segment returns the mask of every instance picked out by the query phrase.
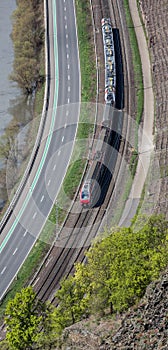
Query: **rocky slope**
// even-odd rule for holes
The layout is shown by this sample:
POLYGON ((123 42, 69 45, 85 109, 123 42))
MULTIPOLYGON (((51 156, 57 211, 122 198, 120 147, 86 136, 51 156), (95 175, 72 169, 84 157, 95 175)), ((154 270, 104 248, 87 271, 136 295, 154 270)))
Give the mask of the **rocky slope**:
POLYGON ((160 350, 168 350, 168 270, 161 276, 160 280, 149 285, 147 289, 144 297, 137 306, 132 308, 123 316, 118 316, 113 319, 100 320, 90 319, 83 321, 68 328, 63 333, 61 350, 92 350, 90 349, 99 350, 151 350, 155 349, 160 350))
POLYGON ((168 4, 167 0, 139 0, 139 2, 143 22, 147 37, 149 50, 151 59, 151 66, 153 82, 153 88, 155 96, 155 152, 152 171, 150 187, 149 190, 150 194, 146 200, 146 211, 148 214, 153 212, 160 213, 164 213, 168 218, 168 139, 167 135, 168 127, 168 52, 168 29, 167 25, 168 21, 168 4), (160 167, 158 173, 154 170, 156 169, 155 164, 160 167))

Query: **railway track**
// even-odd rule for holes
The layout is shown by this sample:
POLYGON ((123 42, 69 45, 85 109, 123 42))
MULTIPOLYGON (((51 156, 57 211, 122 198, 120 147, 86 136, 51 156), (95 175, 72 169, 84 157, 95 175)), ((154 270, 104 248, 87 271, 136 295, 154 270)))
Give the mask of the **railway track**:
POLYGON ((135 111, 136 107, 135 104, 136 98, 135 93, 134 74, 134 70, 131 63, 132 61, 132 56, 129 38, 128 32, 126 29, 127 25, 123 6, 123 1, 113 0, 114 1, 108 0, 109 4, 110 14, 111 18, 115 12, 115 16, 113 19, 116 27, 120 29, 120 38, 122 50, 123 63, 124 79, 124 99, 125 111, 126 117, 124 118, 123 133, 122 131, 123 139, 124 153, 127 151, 129 136, 131 132, 130 127, 131 127, 130 122, 130 118, 126 118, 128 114, 132 119, 135 115, 135 111))
MULTIPOLYGON (((49 300, 55 304, 55 292, 59 287, 59 283, 62 277, 67 276, 73 272, 74 264, 78 261, 83 261, 84 257, 84 253, 90 245, 93 238, 95 237, 105 215, 110 201, 111 195, 115 185, 115 180, 112 176, 109 186, 108 191, 103 203, 100 207, 94 208, 87 210, 80 207, 79 200, 79 196, 77 195, 70 212, 60 232, 57 240, 55 241, 38 272, 34 277, 31 283, 33 286, 38 298, 44 301, 49 300)), ((101 90, 104 89, 104 60, 102 54, 103 51, 101 45, 102 40, 101 33, 101 18, 110 16, 111 20, 120 31, 122 48, 124 54, 127 58, 124 59, 124 80, 127 87, 129 86, 128 57, 125 52, 125 43, 123 34, 121 34, 123 30, 123 25, 121 19, 120 9, 117 1, 103 0, 93 0, 92 3, 95 26, 97 30, 97 39, 100 43, 100 47, 97 48, 98 56, 100 64, 99 65, 99 102, 103 102, 102 97, 104 101, 104 92, 101 90)), ((114 147, 117 152, 124 153, 124 143, 121 143, 120 133, 116 138, 114 147)), ((126 102, 125 107, 129 111, 130 101, 130 90, 125 93, 126 102)), ((111 160, 112 155, 105 150, 105 162, 109 164, 111 160)), ((105 135, 107 143, 110 142, 111 135, 111 131, 107 130, 105 135)), ((105 174, 102 169, 102 181, 105 181, 105 174)), ((126 131, 127 127, 126 122, 123 125, 126 131)), ((116 172, 116 177, 119 170, 119 163, 116 172)))
MULTIPOLYGON (((50 299, 53 303, 54 293, 59 284, 61 278, 70 274, 73 270, 74 262, 81 261, 84 259, 84 253, 90 245, 92 240, 96 235, 99 227, 106 212, 106 208, 110 199, 108 195, 104 202, 103 206, 90 209, 84 209, 80 206, 78 197, 74 203, 72 211, 67 218, 65 224, 60 233, 58 238, 50 251, 50 253, 41 269, 32 282, 33 285, 38 297, 44 301, 50 299), (78 206, 77 215, 73 214, 78 206)), ((107 150, 104 149, 104 161, 110 168, 110 160, 111 162, 114 154, 107 156, 107 150)), ((102 182, 105 182, 106 176, 106 169, 102 168, 102 175, 101 173, 102 182)), ((117 138, 115 142, 115 147, 119 146, 119 139, 117 138)), ((114 186, 114 181, 109 185, 114 186)), ((100 171, 97 171, 97 175, 100 175, 100 171)), ((111 151, 111 147, 109 147, 109 152, 111 151)), ((110 134, 106 137, 110 138, 110 134)), ((101 163, 99 165, 101 168, 101 163)))

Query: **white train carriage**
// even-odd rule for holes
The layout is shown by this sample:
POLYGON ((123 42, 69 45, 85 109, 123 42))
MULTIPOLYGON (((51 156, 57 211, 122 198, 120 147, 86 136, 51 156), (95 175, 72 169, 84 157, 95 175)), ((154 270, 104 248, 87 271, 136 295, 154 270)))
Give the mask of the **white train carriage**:
POLYGON ((114 44, 113 33, 110 18, 102 18, 101 23, 102 27, 102 31, 104 48, 105 68, 105 102, 114 106, 115 104, 116 84, 116 72, 115 53, 114 44))

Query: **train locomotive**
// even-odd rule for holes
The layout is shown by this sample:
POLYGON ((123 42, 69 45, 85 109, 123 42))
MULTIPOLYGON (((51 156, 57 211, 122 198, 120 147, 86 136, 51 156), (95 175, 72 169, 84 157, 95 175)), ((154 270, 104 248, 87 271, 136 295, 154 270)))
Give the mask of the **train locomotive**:
POLYGON ((90 178, 86 178, 81 188, 80 193, 80 204, 85 208, 90 208, 95 206, 99 199, 101 195, 101 190, 100 186, 95 177, 93 173, 91 177, 90 175, 90 178))
POLYGON ((81 190, 80 191, 80 201, 81 205, 86 206, 88 206, 91 202, 91 180, 86 180, 82 186, 81 190))

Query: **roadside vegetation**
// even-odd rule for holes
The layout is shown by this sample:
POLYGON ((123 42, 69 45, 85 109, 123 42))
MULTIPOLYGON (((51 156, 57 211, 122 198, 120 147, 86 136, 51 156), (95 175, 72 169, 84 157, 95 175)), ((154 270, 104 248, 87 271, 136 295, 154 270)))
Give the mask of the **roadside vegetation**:
POLYGON ((16 294, 15 298, 8 303, 5 313, 5 322, 7 326, 7 330, 6 339, 4 343, 4 349, 13 349, 17 350, 26 349, 53 349, 61 347, 61 336, 63 329, 83 319, 87 319, 91 315, 95 315, 95 317, 107 317, 112 318, 117 313, 121 314, 131 306, 136 304, 144 294, 146 289, 150 282, 158 278, 160 272, 164 270, 168 262, 168 223, 163 216, 154 216, 148 217, 138 217, 139 230, 134 231, 134 220, 131 228, 113 228, 109 231, 105 231, 100 238, 95 241, 90 249, 86 254, 87 264, 76 263, 74 275, 62 280, 60 288, 56 293, 57 307, 55 307, 49 303, 43 303, 38 301, 31 287, 25 288, 21 292, 16 294))
POLYGON ((22 177, 30 156, 31 151, 35 142, 36 132, 39 129, 33 123, 33 132, 28 132, 27 139, 28 139, 27 146, 23 151, 17 149, 16 139, 19 133, 27 123, 31 121, 40 114, 43 106, 45 73, 44 52, 44 30, 43 1, 41 0, 35 1, 17 0, 17 7, 12 16, 12 20, 13 26, 11 35, 14 48, 14 54, 13 71, 9 78, 17 83, 20 88, 26 103, 32 106, 32 113, 31 111, 28 121, 26 110, 25 113, 25 120, 20 121, 18 114, 19 107, 22 108, 19 104, 19 98, 18 101, 18 105, 16 105, 16 116, 14 111, 13 119, 5 130, 5 134, 1 137, 0 144, 0 156, 3 161, 4 167, 0 170, 1 180, 1 186, 6 195, 6 203, 2 213, 7 209, 9 203, 8 203, 6 183, 5 170, 7 162, 12 167, 11 178, 9 178, 10 172, 8 170, 8 195, 10 191, 15 192, 22 177), (18 163, 22 165, 18 169, 18 163), (28 95, 32 94, 29 98, 28 102, 28 95))
POLYGON ((81 77, 81 102, 95 102, 96 90, 96 77, 95 62, 95 58, 93 46, 93 38, 91 34, 93 30, 92 26, 90 10, 90 0, 79 0, 81 1, 75 0, 76 7, 77 25, 78 36, 79 50, 80 61, 81 77))
POLYGON ((13 72, 11 75, 11 79, 17 82, 20 87, 26 92, 24 93, 30 94, 36 89, 38 85, 44 82, 44 76, 41 72, 40 57, 43 46, 44 40, 44 25, 43 12, 41 8, 43 5, 43 0, 33 0, 29 1, 23 0, 17 0, 17 8, 14 12, 12 17, 13 19, 13 23, 12 38, 14 46, 14 59, 13 72))
MULTIPOLYGON (((126 17, 126 19, 129 35, 131 48, 132 56, 134 71, 135 86, 136 96, 136 116, 137 130, 135 130, 135 149, 138 150, 138 128, 142 118, 144 99, 143 81, 141 60, 139 52, 138 44, 136 36, 132 19, 130 12, 128 0, 124 0, 124 5, 126 17)), ((137 155, 137 151, 134 151, 131 158, 130 165, 130 170, 133 177, 135 175, 138 159, 137 155)))

